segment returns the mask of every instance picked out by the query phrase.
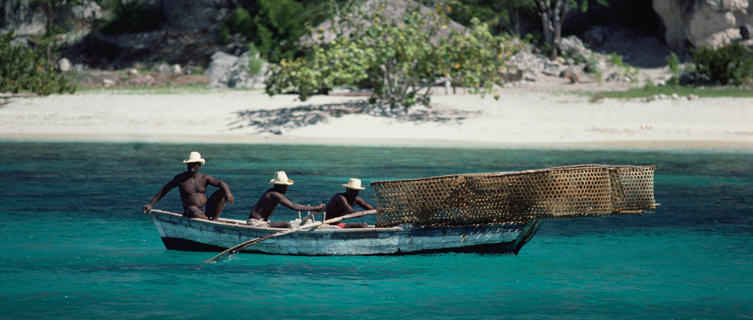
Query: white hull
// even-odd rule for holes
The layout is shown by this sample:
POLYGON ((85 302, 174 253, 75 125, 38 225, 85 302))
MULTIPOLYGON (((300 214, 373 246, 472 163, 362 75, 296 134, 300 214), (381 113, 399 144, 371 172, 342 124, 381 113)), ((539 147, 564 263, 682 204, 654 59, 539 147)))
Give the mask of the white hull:
MULTIPOLYGON (((331 227, 321 227, 308 230, 303 230, 267 240, 246 248, 242 252, 289 255, 381 255, 449 252, 516 253, 535 233, 540 223, 536 220, 532 220, 525 224, 490 227, 465 227, 422 229, 397 227, 385 228, 343 229, 331 227)), ((216 221, 185 218, 179 214, 162 211, 153 211, 151 217, 167 249, 195 251, 221 251, 244 241, 268 235, 285 229, 252 227, 239 220, 223 219, 216 221)))

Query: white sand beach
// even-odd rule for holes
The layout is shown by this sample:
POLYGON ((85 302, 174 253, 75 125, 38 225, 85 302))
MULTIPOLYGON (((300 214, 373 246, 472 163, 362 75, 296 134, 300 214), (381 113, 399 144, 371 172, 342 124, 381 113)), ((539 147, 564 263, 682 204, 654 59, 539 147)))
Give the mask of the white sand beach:
POLYGON ((329 96, 316 96, 302 103, 293 95, 268 96, 262 91, 239 91, 225 90, 213 92, 168 94, 107 91, 92 91, 75 94, 40 97, 13 98, 0 105, 0 140, 177 142, 186 143, 277 143, 505 147, 561 146, 635 148, 714 148, 753 149, 753 98, 711 98, 644 101, 608 99, 592 103, 587 95, 545 92, 516 88, 501 89, 501 98, 497 101, 488 96, 484 98, 474 95, 437 95, 433 97, 431 109, 417 107, 404 117, 385 117, 354 112, 347 106, 365 97, 329 96))

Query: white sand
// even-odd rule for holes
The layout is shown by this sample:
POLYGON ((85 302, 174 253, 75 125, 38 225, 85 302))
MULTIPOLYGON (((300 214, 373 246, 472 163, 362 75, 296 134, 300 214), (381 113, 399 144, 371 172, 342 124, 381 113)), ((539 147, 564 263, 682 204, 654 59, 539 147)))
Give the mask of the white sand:
POLYGON ((269 97, 260 91, 219 91, 210 93, 146 94, 103 92, 88 92, 71 95, 11 99, 6 105, 0 105, 0 139, 7 140, 188 142, 269 143, 306 143, 384 145, 476 146, 483 147, 547 146, 679 148, 718 148, 753 149, 753 98, 703 98, 695 100, 659 100, 650 102, 614 100, 591 103, 586 95, 540 92, 518 89, 503 89, 500 101, 469 95, 433 96, 433 110, 460 110, 472 112, 464 121, 436 122, 412 122, 360 114, 331 118, 314 125, 282 130, 282 135, 259 133, 255 127, 233 128, 246 122, 237 114, 244 111, 353 101, 364 98, 333 96, 317 96, 304 103, 289 95, 269 97))

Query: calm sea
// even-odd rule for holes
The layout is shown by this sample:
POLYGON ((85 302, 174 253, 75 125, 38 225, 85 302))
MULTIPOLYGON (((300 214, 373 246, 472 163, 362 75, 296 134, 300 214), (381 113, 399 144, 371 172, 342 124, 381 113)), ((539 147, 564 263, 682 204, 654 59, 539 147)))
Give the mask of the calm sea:
MULTIPOLYGON (((349 147, 321 146, 43 143, 0 142, 0 319, 261 319, 328 318, 377 319, 428 318, 629 319, 753 318, 753 156, 750 152, 470 149, 349 147), (208 161, 201 171, 228 182, 237 202, 223 213, 224 217, 244 219, 276 170, 285 170, 295 182, 287 194, 295 202, 315 204, 340 191, 349 177, 359 177, 365 181, 475 172, 529 169, 584 163, 656 165, 656 199, 663 205, 652 215, 549 220, 518 255, 443 254, 393 257, 304 257, 240 254, 223 263, 205 265, 201 262, 214 254, 165 250, 150 219, 139 210, 173 175, 185 169, 181 162, 190 150, 199 150, 208 161)), ((162 209, 181 210, 176 189, 155 206, 162 209)), ((298 214, 279 207, 273 220, 290 219, 298 214)), ((361 194, 372 203, 374 194, 368 189, 361 194)))

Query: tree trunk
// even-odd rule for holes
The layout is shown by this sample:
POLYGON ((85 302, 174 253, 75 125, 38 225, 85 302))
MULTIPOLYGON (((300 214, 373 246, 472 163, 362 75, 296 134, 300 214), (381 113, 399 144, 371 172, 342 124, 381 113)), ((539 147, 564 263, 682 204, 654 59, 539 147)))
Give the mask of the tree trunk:
POLYGON ((514 35, 519 36, 521 32, 520 29, 520 20, 519 9, 517 6, 513 6, 511 10, 511 21, 514 35))
POLYGON ((554 31, 552 27, 550 18, 551 14, 550 0, 536 0, 537 11, 541 19, 542 25, 543 43, 546 44, 551 45, 553 38, 553 33, 554 31))
POLYGON ((564 23, 566 15, 569 9, 568 0, 558 0, 556 6, 554 14, 554 32, 552 44, 552 54, 550 55, 550 59, 555 60, 559 52, 559 47, 561 39, 562 27, 564 23))
POLYGON ((551 47, 550 55, 550 59, 554 60, 558 56, 562 30, 562 26, 569 8, 569 0, 535 0, 537 11, 541 18, 542 24, 542 32, 544 37, 543 41, 551 47))

